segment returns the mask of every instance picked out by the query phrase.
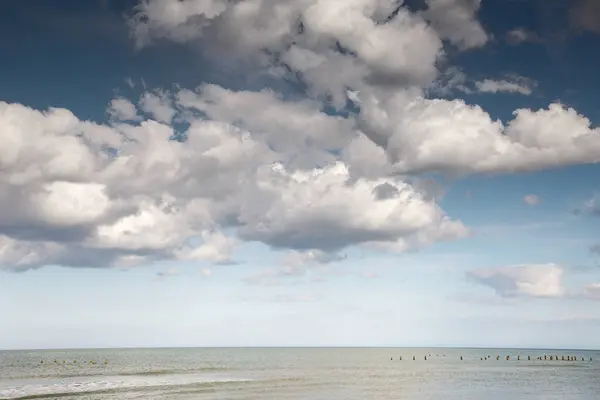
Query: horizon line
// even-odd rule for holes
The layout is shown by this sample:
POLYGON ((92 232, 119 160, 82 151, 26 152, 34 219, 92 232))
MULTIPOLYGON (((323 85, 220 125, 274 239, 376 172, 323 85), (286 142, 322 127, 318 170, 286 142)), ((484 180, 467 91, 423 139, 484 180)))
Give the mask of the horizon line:
POLYGON ((567 348, 538 347, 500 346, 495 347, 481 346, 409 346, 387 345, 216 345, 212 346, 130 346, 108 347, 80 347, 64 348, 58 347, 36 348, 0 348, 0 352, 19 351, 62 351, 85 350, 164 350, 169 349, 173 350, 180 349, 437 349, 460 350, 522 350, 541 351, 545 350, 562 351, 600 351, 600 348, 567 348))

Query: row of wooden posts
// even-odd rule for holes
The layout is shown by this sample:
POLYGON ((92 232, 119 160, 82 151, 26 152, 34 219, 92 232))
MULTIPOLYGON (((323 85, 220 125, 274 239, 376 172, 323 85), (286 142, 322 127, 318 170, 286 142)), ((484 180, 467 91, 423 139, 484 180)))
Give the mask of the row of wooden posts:
MULTIPOLYGON (((60 362, 57 360, 53 360, 53 362, 52 363, 48 362, 46 364, 77 364, 77 360, 73 360, 73 362, 71 363, 70 361, 62 360, 62 362, 60 362)), ((93 365, 98 364, 98 362, 94 360, 90 360, 89 363, 93 365)), ((102 364, 108 364, 108 360, 104 360, 104 363, 102 364)), ((86 361, 82 361, 81 364, 85 364, 89 362, 86 361)), ((44 360, 42 360, 41 359, 40 364, 44 364, 44 360)))
MULTIPOLYGON (((569 355, 565 356, 564 355, 560 357, 560 361, 585 361, 585 357, 581 356, 579 359, 577 356, 573 356, 569 355)), ((559 361, 559 356, 549 355, 551 356, 544 355, 536 357, 536 360, 542 360, 559 361)), ((481 361, 488 360, 492 359, 491 355, 486 357, 481 357, 480 359, 481 361)), ((505 359, 508 361, 512 358, 508 354, 505 359)), ((521 357, 519 354, 517 357, 517 361, 521 361, 521 357)), ((527 360, 530 361, 532 360, 531 356, 527 356, 527 360)), ((423 356, 425 361, 428 359, 428 356, 423 356)), ((403 356, 399 356, 399 360, 403 360, 403 356)), ((412 356, 412 360, 416 360, 416 356, 412 356)), ((500 356, 496 356, 496 360, 500 360, 500 356)), ((460 356, 460 360, 463 361, 463 356, 460 356)), ((592 362, 592 357, 589 357, 589 361, 592 362)), ((391 360, 395 359, 392 356, 391 360)))

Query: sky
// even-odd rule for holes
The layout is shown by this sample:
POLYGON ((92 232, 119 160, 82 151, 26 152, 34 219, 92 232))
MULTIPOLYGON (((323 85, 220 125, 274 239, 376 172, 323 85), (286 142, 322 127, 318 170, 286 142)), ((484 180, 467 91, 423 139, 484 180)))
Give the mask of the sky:
POLYGON ((0 269, 0 349, 100 347, 189 346, 451 346, 567 348, 600 348, 600 76, 600 3, 593 0, 243 0, 145 0, 61 1, 7 0, 0 3, 0 269))

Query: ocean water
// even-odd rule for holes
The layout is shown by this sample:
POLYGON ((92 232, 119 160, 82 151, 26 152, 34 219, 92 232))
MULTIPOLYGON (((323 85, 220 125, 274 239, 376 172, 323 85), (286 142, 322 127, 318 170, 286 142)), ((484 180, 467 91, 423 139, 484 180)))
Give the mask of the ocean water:
POLYGON ((432 399, 457 400, 484 399, 539 400, 600 399, 600 352, 551 350, 358 348, 210 348, 206 349, 153 349, 10 351, 0 352, 0 399, 59 399, 63 400, 132 399, 290 400, 377 399, 419 400, 432 399), (577 361, 549 360, 553 356, 577 357, 577 361))

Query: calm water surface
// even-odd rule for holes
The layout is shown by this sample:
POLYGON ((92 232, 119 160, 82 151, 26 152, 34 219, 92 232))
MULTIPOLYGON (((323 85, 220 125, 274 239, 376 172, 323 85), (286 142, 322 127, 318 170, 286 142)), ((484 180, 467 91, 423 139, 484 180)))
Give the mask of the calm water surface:
POLYGON ((214 349, 131 349, 109 350, 17 351, 0 352, 0 399, 59 399, 63 400, 130 399, 156 399, 275 400, 302 399, 308 400, 409 399, 413 400, 436 399, 455 400, 488 399, 535 400, 600 399, 600 353, 591 351, 466 349, 300 348, 240 348, 214 349), (577 361, 549 361, 549 355, 577 356, 577 361), (536 361, 536 357, 548 355, 547 361, 536 361))

